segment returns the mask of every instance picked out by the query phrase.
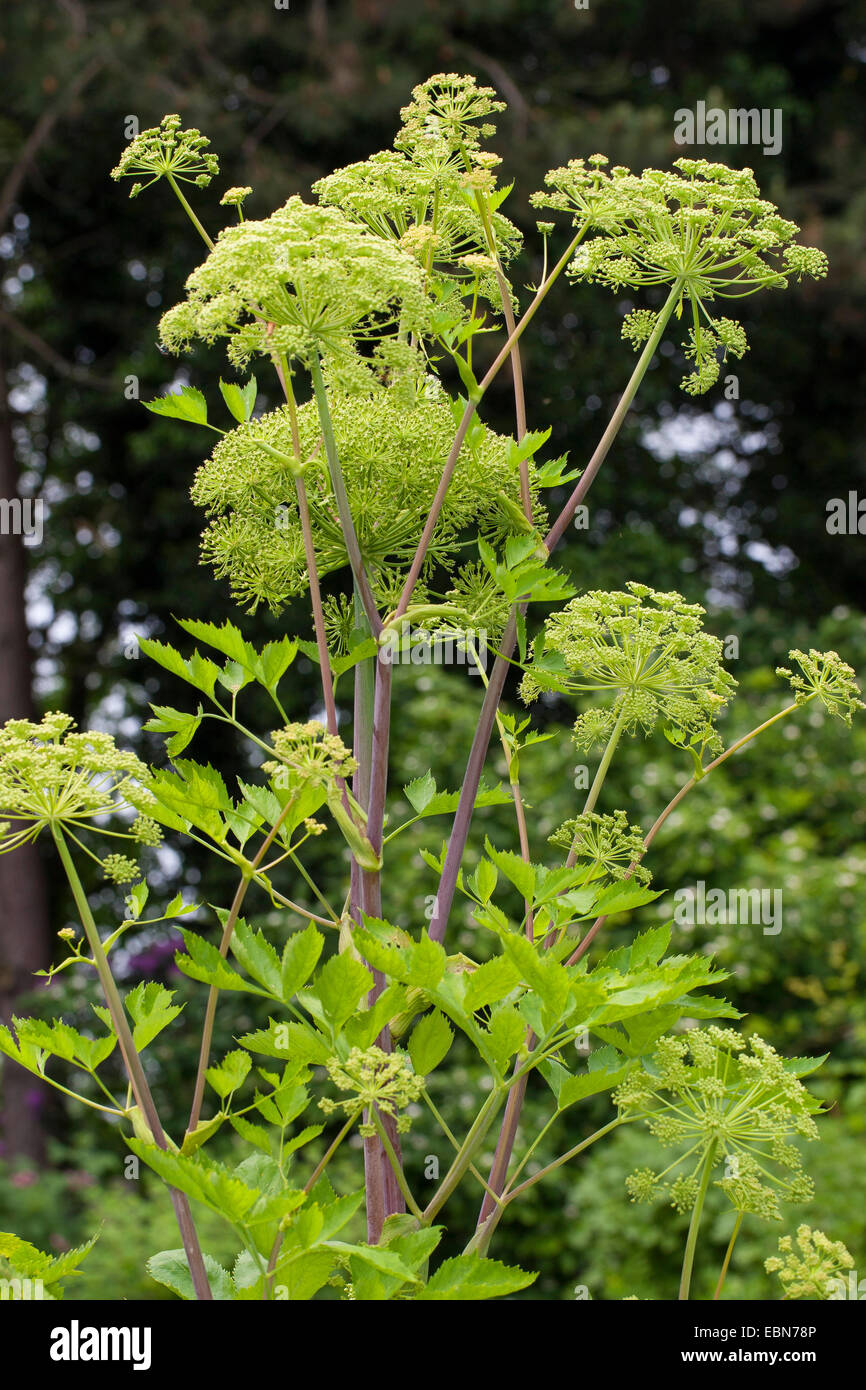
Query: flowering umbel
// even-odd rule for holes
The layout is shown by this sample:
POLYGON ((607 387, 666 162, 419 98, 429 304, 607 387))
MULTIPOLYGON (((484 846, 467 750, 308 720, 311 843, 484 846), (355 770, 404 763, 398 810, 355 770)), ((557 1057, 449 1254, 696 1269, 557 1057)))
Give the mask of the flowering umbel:
POLYGON ((133 177, 137 179, 130 191, 130 197, 135 197, 143 190, 164 177, 206 188, 219 171, 218 157, 208 150, 209 140, 196 129, 182 129, 179 115, 172 114, 164 116, 159 126, 144 130, 129 143, 111 174, 111 178, 133 177), (145 178, 145 182, 138 181, 138 176, 145 178))
POLYGON ((338 779, 351 776, 357 768, 356 761, 338 736, 329 734, 325 726, 315 720, 304 723, 294 723, 272 733, 272 740, 277 759, 263 763, 263 770, 277 778, 288 772, 293 782, 298 786, 306 784, 321 787, 328 787, 338 779))
MULTIPOLYGON (((134 753, 118 749, 112 736, 102 731, 74 732, 74 721, 64 713, 50 712, 38 724, 22 719, 7 721, 0 731, 0 852, 7 852, 37 837, 46 827, 65 831, 75 837, 83 830, 117 836, 117 830, 108 831, 103 822, 109 816, 139 812, 125 838, 150 845, 158 841, 159 829, 145 813, 155 801, 148 787, 150 773, 134 753)), ((125 882, 139 875, 136 861, 113 853, 100 863, 105 873, 116 882, 125 882)))
POLYGON ((781 1058, 770 1045, 755 1035, 747 1043, 734 1031, 713 1026, 659 1039, 651 1063, 631 1072, 612 1097, 623 1115, 643 1120, 659 1143, 684 1150, 666 1167, 658 1172, 645 1168, 630 1175, 626 1184, 633 1200, 649 1201, 668 1189, 673 1207, 688 1212, 698 1197, 699 1174, 704 1164, 724 1170, 716 1182, 737 1210, 773 1220, 781 1219, 779 1200, 804 1201, 813 1193, 792 1138, 816 1139, 815 1115, 821 1108, 798 1079, 798 1073, 816 1064, 781 1058))
POLYGON ((704 741, 706 747, 721 748, 712 723, 727 703, 736 683, 721 665, 722 643, 702 629, 703 607, 688 603, 676 592, 659 592, 637 582, 628 582, 627 591, 592 591, 575 599, 547 620, 542 639, 535 641, 534 660, 520 688, 525 701, 533 699, 543 687, 613 697, 609 707, 597 707, 579 716, 574 729, 577 746, 588 749, 610 737, 619 722, 627 733, 641 729, 648 735, 660 720, 704 741))
POLYGON ((801 1224, 796 1231, 796 1251, 791 1236, 780 1237, 778 1244, 779 1255, 765 1259, 766 1272, 777 1274, 783 1289, 784 1300, 805 1299, 823 1300, 834 1297, 841 1271, 854 1268, 854 1260, 844 1243, 831 1241, 823 1231, 801 1224))
POLYGON ((549 842, 572 851, 576 866, 586 869, 586 882, 602 877, 615 881, 633 877, 637 882, 647 884, 651 879, 651 872, 639 863, 645 851, 644 838, 638 826, 629 825, 626 811, 618 810, 610 814, 586 813, 568 820, 549 837, 549 842))
POLYGON ((496 190, 495 168, 500 157, 482 148, 481 141, 495 132, 486 117, 505 108, 492 89, 478 86, 474 77, 439 73, 413 89, 413 102, 401 111, 403 125, 391 149, 327 175, 313 187, 321 202, 338 206, 351 218, 366 225, 377 235, 398 243, 423 266, 427 280, 440 276, 439 293, 445 296, 447 279, 457 283, 462 292, 473 291, 499 308, 501 291, 496 271, 513 259, 522 244, 519 230, 497 210, 505 194, 496 190))
POLYGON ((222 230, 206 260, 187 278, 187 299, 167 312, 160 322, 162 343, 173 352, 186 351, 194 340, 228 340, 228 359, 243 368, 254 354, 281 355, 307 363, 315 353, 351 355, 355 340, 381 336, 398 325, 403 333, 423 330, 430 305, 423 291, 421 269, 411 255, 358 227, 335 208, 312 207, 295 196, 266 219, 245 221, 222 230))
POLYGON ((850 726, 855 712, 866 707, 860 699, 860 689, 853 670, 835 651, 822 652, 812 649, 807 653, 794 649, 789 652, 789 659, 800 668, 796 673, 785 667, 778 667, 776 673, 789 681, 795 694, 796 704, 804 704, 817 697, 829 712, 850 726))
MULTIPOLYGON (((675 161, 676 172, 647 169, 637 176, 621 165, 606 172, 606 157, 597 154, 587 161, 576 159, 547 173, 546 190, 533 196, 533 205, 568 212, 584 234, 567 271, 572 279, 598 282, 616 290, 678 285, 677 317, 687 308, 689 324, 684 352, 695 366, 682 385, 688 394, 704 394, 719 377, 719 356, 742 357, 747 348, 746 334, 739 323, 708 311, 715 299, 742 298, 763 288, 784 287, 792 276, 822 278, 828 273, 825 253, 793 242, 800 228, 780 215, 774 204, 762 198, 751 169, 733 169, 701 159, 682 158, 675 161)), ((622 334, 637 347, 651 336, 659 320, 658 313, 641 308, 626 316, 622 334)))
MULTIPOLYGON (((379 388, 366 395, 333 395, 330 411, 346 489, 362 556, 376 594, 386 605, 395 588, 399 594, 437 489, 455 428, 452 413, 444 398, 406 402, 394 388, 379 388)), ((284 460, 292 454, 291 418, 287 408, 269 413, 226 434, 196 475, 191 496, 212 518, 202 537, 202 554, 220 576, 229 577, 236 599, 254 609, 262 601, 275 610, 308 586, 308 576, 300 518, 291 474, 284 460)), ((509 440, 478 424, 465 441, 432 539, 425 576, 436 565, 455 575, 461 532, 471 528, 493 541, 502 540, 514 527, 506 504, 520 502, 518 470, 509 463, 509 440)), ((319 576, 347 564, 347 552, 320 443, 322 431, 314 402, 299 407, 297 419, 319 576)), ((530 464, 530 490, 539 526, 543 523, 544 511, 537 503, 537 470, 530 464)), ((469 574, 454 595, 465 607, 474 597, 469 574)), ((472 619, 480 626, 485 615, 472 611, 472 619)), ((423 581, 415 599, 425 594, 423 581)))
MULTIPOLYGON (((406 1132, 409 1127, 409 1116, 398 1113, 420 1097, 423 1089, 423 1079, 415 1074, 407 1057, 399 1051, 387 1054, 376 1045, 365 1050, 353 1048, 345 1061, 332 1057, 327 1063, 328 1074, 338 1090, 350 1093, 347 1098, 337 1101, 324 1098, 318 1103, 327 1115, 340 1110, 348 1116, 376 1107, 378 1111, 395 1118, 398 1132, 406 1132)), ((376 1133, 374 1125, 364 1122, 359 1128, 363 1136, 376 1133)))

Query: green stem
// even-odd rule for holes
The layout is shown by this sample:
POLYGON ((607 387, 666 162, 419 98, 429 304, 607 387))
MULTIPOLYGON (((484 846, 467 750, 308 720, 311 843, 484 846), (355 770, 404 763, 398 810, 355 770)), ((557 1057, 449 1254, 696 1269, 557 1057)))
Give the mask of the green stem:
POLYGON ((544 539, 547 547, 550 552, 562 537, 605 459, 624 421, 663 335, 664 331, 681 295, 682 282, 678 279, 672 287, 669 296, 661 310, 655 327, 636 365, 623 394, 588 464, 556 522, 544 539))
POLYGON ((436 1215, 457 1187, 468 1168, 475 1152, 485 1137, 502 1102, 506 1088, 500 1085, 493 1089, 482 1106, 448 1172, 437 1189, 422 1216, 423 1225, 430 1225, 436 1215))
MULTIPOLYGON (((431 1112, 455 1151, 458 1154, 461 1146, 449 1127, 447 1123, 431 1099, 425 1087, 423 1097, 431 1112)), ((494 1201, 498 1201, 498 1196, 493 1191, 475 1165, 470 1162, 467 1170, 479 1183, 491 1197, 494 1201)))
MULTIPOLYGON (((159 1118, 125 1012, 122 1000, 113 977, 88 901, 64 837, 59 827, 52 824, 51 831, 72 892, 88 942, 136 1102, 159 1149, 168 1150, 168 1142, 159 1118)), ((169 1186, 169 1188, 196 1296, 200 1300, 211 1300, 212 1295, 197 1234, 186 1195, 169 1186)))
POLYGON ((304 1192, 308 1194, 313 1188, 354 1124, 358 1115, 357 1111, 350 1116, 317 1165, 304 1187, 304 1192))
POLYGON ((738 1211, 736 1220, 723 1262, 719 1278, 714 1295, 714 1301, 719 1300, 725 1282, 733 1251, 742 1223, 744 1212, 738 1211))
POLYGON ((416 1202, 410 1190, 400 1161, 397 1156, 392 1143, 385 1129, 378 1111, 374 1107, 371 1115, 393 1171, 396 1181, 410 1211, 419 1221, 423 1221, 423 1212, 416 1202))
POLYGON ((167 173, 167 180, 191 221, 209 249, 213 249, 214 243, 192 208, 172 174, 167 173))
MULTIPOLYGON (((315 634, 319 658, 321 684, 329 732, 334 736, 339 732, 330 659, 324 624, 324 618, 314 540, 305 483, 299 472, 294 478, 305 553, 315 634)), ((293 389, 291 372, 285 355, 279 355, 275 360, 275 369, 281 384, 289 413, 294 454, 298 467, 303 463, 297 407, 293 389)))
POLYGON ((89 1107, 101 1112, 121 1118, 124 1116, 124 1111, 117 1105, 109 1106, 103 1105, 63 1085, 54 1079, 49 1077, 43 1072, 40 1079, 64 1094, 89 1107))
POLYGON ((475 1234, 467 1246, 465 1253, 485 1254, 497 1226, 507 1206, 521 1194, 539 1182, 548 1174, 566 1163, 597 1141, 621 1125, 630 1122, 624 1117, 618 1117, 598 1130, 515 1188, 508 1190, 501 1198, 497 1207, 476 1230, 475 1234))
POLYGON ((554 282, 565 269, 587 229, 585 225, 573 238, 549 275, 537 289, 536 294, 479 384, 477 393, 467 402, 453 441, 414 557, 409 569, 395 614, 400 617, 407 609, 425 561, 456 466, 460 451, 481 399, 497 375, 502 365, 511 355, 513 349, 531 322, 554 282))
MULTIPOLYGON (((803 707, 806 701, 799 703, 794 702, 744 735, 704 768, 700 779, 693 777, 683 785, 659 815, 644 840, 644 854, 648 851, 656 835, 668 818, 686 796, 714 770, 740 749, 784 717, 803 707)), ((598 917, 566 962, 567 967, 576 964, 586 952, 605 922, 607 917, 598 917)), ((637 865, 637 859, 629 871, 637 865)))
MULTIPOLYGON (((803 707, 807 701, 792 703, 733 743, 729 748, 704 767, 701 780, 725 762, 736 752, 783 718, 803 707)), ((664 809, 648 833, 644 842, 645 850, 649 848, 658 831, 683 798, 697 785, 699 779, 693 778, 683 785, 675 796, 664 809)), ((812 694, 807 700, 814 698, 812 694)))
MULTIPOLYGON (((223 931, 219 947, 220 956, 226 957, 237 920, 251 879, 255 877, 258 869, 293 806, 291 799, 283 809, 253 859, 243 872, 235 893, 223 931)), ((188 1134, 195 1130, 199 1120, 204 1096, 205 1076, 209 1060, 219 987, 211 984, 208 995, 192 1104, 187 1130, 188 1134)))
MULTIPOLYGON (((583 814, 593 812, 621 737, 624 721, 626 707, 624 702, 622 709, 606 746, 594 779, 588 793, 583 809, 583 814)), ((566 860, 566 867, 572 868, 576 862, 580 839, 576 836, 566 860)))
POLYGON ((366 573, 346 491, 344 478, 342 473, 320 360, 317 352, 313 351, 310 364, 311 377, 325 448, 332 488, 349 561, 373 634, 377 636, 381 628, 381 621, 366 573))
POLYGON ((704 1160, 698 1193, 692 1212, 684 1255, 678 1300, 688 1300, 698 1234, 706 1195, 719 1142, 715 1139, 708 1149, 704 1160))

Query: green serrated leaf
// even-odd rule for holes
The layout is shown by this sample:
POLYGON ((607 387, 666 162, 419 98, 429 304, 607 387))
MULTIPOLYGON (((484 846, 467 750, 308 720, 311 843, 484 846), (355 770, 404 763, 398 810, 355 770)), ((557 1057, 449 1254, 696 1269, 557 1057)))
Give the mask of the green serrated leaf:
POLYGON ((312 993, 321 1005, 323 1013, 335 1035, 343 1025, 354 1012, 363 996, 373 988, 373 978, 368 970, 350 955, 344 953, 330 958, 318 973, 312 993))
POLYGON ((434 1010, 419 1021, 413 1030, 408 1043, 408 1050, 416 1075, 425 1076, 434 1071, 447 1054, 453 1041, 453 1032, 445 1018, 439 1010, 434 1010))
POLYGON ((251 977, 261 985, 275 999, 282 999, 282 977, 280 960, 274 947, 261 931, 253 931, 243 919, 237 919, 230 943, 231 952, 251 977))
POLYGON ((173 418, 207 426, 207 408, 204 396, 197 388, 186 386, 180 390, 141 404, 153 413, 169 418, 173 418))
POLYGON ((248 1074, 251 1066, 251 1059, 247 1051, 237 1049, 227 1054, 219 1065, 208 1068, 206 1072, 206 1079, 219 1096, 224 1101, 242 1085, 248 1074))
POLYGON ((126 995, 125 1004, 134 1022, 133 1039, 136 1049, 140 1051, 147 1047, 154 1038, 182 1012, 183 1005, 175 1006, 171 1003, 175 993, 156 982, 142 982, 126 995))
POLYGON ((438 1268, 426 1285, 417 1295, 418 1301, 472 1301, 507 1296, 531 1285, 538 1275, 528 1273, 515 1266, 507 1266, 499 1261, 470 1255, 462 1255, 447 1260, 438 1268))
POLYGON ((431 772, 427 771, 421 776, 408 783, 403 787, 403 791, 413 808, 418 814, 422 813, 429 804, 436 792, 436 781, 431 772))
MULTIPOLYGON (((163 1250, 146 1260, 146 1270, 156 1282, 170 1289, 184 1300, 193 1300, 197 1297, 184 1250, 163 1250)), ((218 1301, 231 1301, 234 1297, 234 1287, 230 1274, 211 1256, 205 1253, 203 1259, 213 1298, 218 1301)))
POLYGON ((468 1012, 473 1012, 504 999, 520 983, 520 973, 513 961, 505 956, 496 956, 481 965, 467 977, 464 999, 464 1006, 468 1012))
POLYGON ((317 964, 324 946, 324 937, 311 922, 305 930, 290 937, 284 949, 281 965, 280 993, 283 1002, 289 1003, 296 993, 307 984, 317 964))

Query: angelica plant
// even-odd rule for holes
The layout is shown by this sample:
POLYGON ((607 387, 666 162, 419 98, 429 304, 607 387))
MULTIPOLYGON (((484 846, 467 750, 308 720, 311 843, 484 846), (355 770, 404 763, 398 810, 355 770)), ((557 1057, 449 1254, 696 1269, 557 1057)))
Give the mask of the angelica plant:
POLYGON ((264 218, 245 218, 246 185, 222 193, 228 225, 211 236, 180 187, 205 186, 219 171, 205 138, 171 116, 130 143, 112 176, 135 179, 132 196, 163 181, 183 205, 207 251, 159 325, 163 349, 176 355, 218 343, 239 380, 158 397, 147 408, 221 436, 193 478, 192 498, 204 515, 201 557, 244 610, 309 597, 311 633, 286 634, 257 651, 237 626, 180 619, 181 646, 146 639, 143 652, 193 691, 191 708, 157 705, 144 728, 165 738, 163 763, 149 769, 102 734, 76 734, 63 714, 0 730, 0 850, 50 832, 62 862, 91 954, 69 927, 64 968, 95 968, 106 1000, 104 1038, 89 1040, 60 1021, 20 1020, 0 1034, 0 1048, 20 1064, 126 1125, 129 1148, 173 1190, 184 1250, 155 1253, 148 1269, 182 1298, 312 1299, 328 1284, 352 1301, 475 1299, 517 1294, 535 1277, 488 1254, 512 1202, 624 1124, 646 1124, 652 1138, 677 1149, 673 1164, 631 1178, 632 1197, 655 1197, 679 1168, 670 1195, 692 1214, 680 1293, 688 1295, 705 1192, 715 1174, 738 1217, 719 1287, 745 1214, 777 1219, 782 1201, 808 1192, 793 1137, 814 1138, 817 1107, 798 1080, 806 1066, 710 1021, 740 1016, 718 991, 728 977, 706 954, 671 952, 671 923, 652 927, 615 952, 595 952, 608 917, 655 903, 650 850, 671 812, 730 757, 816 700, 847 724, 862 705, 854 673, 836 653, 792 652, 794 702, 726 747, 719 724, 737 689, 701 606, 641 584, 577 594, 551 555, 600 471, 669 325, 687 313, 687 392, 710 391, 724 356, 746 351, 742 326, 718 314, 714 303, 827 273, 823 252, 796 243, 797 229, 760 196, 751 171, 680 159, 677 172, 608 170, 601 155, 550 172, 534 206, 566 214, 571 226, 555 251, 556 222, 540 222, 542 275, 527 299, 510 277, 521 243, 488 141, 503 103, 472 77, 446 72, 415 87, 391 149, 332 173, 264 218), (188 914, 179 900, 146 919, 147 879, 130 888, 124 920, 103 940, 77 871, 79 856, 95 857, 113 883, 130 885, 165 832, 205 848, 238 875, 233 899, 184 934, 178 969, 207 988, 187 1130, 173 1138, 163 1131, 139 1054, 180 1016, 170 991, 154 983, 120 996, 111 954, 127 932, 188 914), (595 449, 582 466, 542 457, 552 421, 529 421, 519 348, 559 279, 648 293, 622 329, 640 355, 595 449), (419 643, 433 634, 456 637, 479 671, 485 694, 460 791, 440 790, 432 768, 402 789, 413 814, 386 828, 394 642, 419 643), (531 724, 535 697, 554 690, 581 702, 572 737, 581 751, 601 750, 593 785, 540 855, 520 769, 544 734, 531 724), (680 749, 691 775, 648 828, 629 807, 606 806, 608 774, 623 741, 658 734, 680 749), (435 890, 430 921, 417 922, 388 863, 393 841, 422 819, 451 817, 447 846, 423 853, 435 890), (482 1081, 462 1133, 438 1109, 429 1079, 448 1063, 457 1033, 474 1052, 482 1081), (438 1128, 452 1160, 423 1201, 400 1139, 420 1111, 438 1128), (233 784, 189 755, 205 720, 244 738, 252 770, 233 784), (222 1058, 212 1055, 216 1012, 232 994, 253 995, 269 1014, 222 1058), (516 838, 507 846, 489 839, 470 874, 464 852, 475 811, 511 804, 516 838), (477 1225, 459 1234, 464 1253, 430 1268, 461 1185, 477 1190, 477 1225), (220 1214, 240 1246, 231 1272, 200 1249, 192 1207, 220 1214), (318 663, 323 719, 294 710, 288 674, 299 651, 318 663), (514 398, 514 434, 495 433, 482 419, 487 390, 508 365, 514 398), (609 1119, 575 1146, 562 1138, 563 1116, 590 1097, 608 1097, 609 1119), (319 837, 350 862, 337 898, 316 880, 306 851, 319 837), (330 1165, 355 1133, 364 1153, 355 1191, 335 1194, 330 1165), (468 955, 445 946, 456 894, 470 911, 479 946, 468 955), (104 1097, 96 1103, 46 1072, 49 1058, 85 1071, 104 1097), (126 1102, 113 1096, 97 1071, 118 1044, 131 1088, 126 1102), (536 1134, 520 1132, 526 1087, 546 1097, 550 1113, 536 1134), (481 781, 494 728, 506 758, 507 786, 481 781), (242 914, 276 908, 286 936, 281 948, 242 914), (526 716, 501 709, 506 672, 517 667, 526 716), (89 831, 137 845, 136 855, 93 851, 89 831), (264 727, 250 727, 247 700, 253 687, 272 711, 264 727), (256 414, 260 379, 278 385, 283 404, 256 414), (477 650, 482 630, 498 649, 489 675, 477 650), (351 684, 352 738, 343 738, 343 691, 351 684), (532 641, 529 625, 541 605, 557 605, 532 641), (364 1208, 366 1240, 344 1230, 364 1208), (543 499, 574 484, 558 512, 543 499), (593 1040, 585 1066, 574 1044, 593 1040))

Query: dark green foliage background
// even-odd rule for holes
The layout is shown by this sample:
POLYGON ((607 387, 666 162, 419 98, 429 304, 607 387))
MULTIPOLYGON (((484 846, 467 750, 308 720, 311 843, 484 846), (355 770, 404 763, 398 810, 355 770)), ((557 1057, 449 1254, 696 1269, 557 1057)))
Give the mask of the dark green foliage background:
MULTIPOLYGON (((135 655, 134 634, 172 637, 172 615, 238 619, 227 592, 196 564, 200 520, 186 494, 205 446, 194 431, 148 415, 123 389, 133 375, 145 400, 164 388, 176 369, 155 347, 156 323, 201 255, 193 230, 162 188, 132 202, 108 178, 132 113, 144 128, 172 110, 211 136, 223 174, 195 203, 208 226, 220 226, 219 192, 230 183, 253 184, 248 214, 261 216, 325 172, 389 144, 411 84, 438 70, 473 71, 510 101, 496 143, 517 186, 507 209, 528 235, 518 287, 539 275, 529 197, 548 167, 597 150, 638 169, 675 159, 674 110, 687 105, 782 108, 784 148, 774 159, 753 148, 718 148, 718 158, 753 165, 762 188, 831 259, 828 281, 746 301, 741 313, 753 347, 739 367, 740 401, 726 404, 719 389, 693 402, 678 392, 679 364, 663 351, 591 496, 589 529, 570 535, 558 558, 580 587, 618 587, 631 577, 708 604, 712 631, 738 637, 741 698, 724 729, 735 737, 778 708, 782 691, 771 670, 791 645, 833 647, 862 672, 866 667, 862 537, 827 534, 826 501, 866 487, 863 365, 866 356, 863 105, 865 5, 798 0, 722 0, 685 7, 662 0, 594 0, 580 12, 567 0, 301 2, 130 6, 117 0, 46 7, 7 0, 1 25, 5 116, 0 119, 0 178, 15 166, 39 117, 59 103, 55 126, 27 169, 13 230, 4 238, 3 359, 13 403, 22 486, 50 503, 43 546, 29 553, 34 598, 32 640, 39 702, 109 724, 152 759, 162 757, 160 741, 134 733, 150 701, 184 702, 176 682, 135 655), (63 95, 82 72, 91 77, 72 102, 63 95)), ((678 946, 714 950, 734 973, 730 997, 780 1050, 833 1053, 818 1088, 835 1107, 810 1160, 819 1195, 804 1218, 846 1243, 866 1270, 862 1210, 866 1023, 863 908, 866 727, 846 733, 813 713, 786 733, 776 732, 696 792, 659 838, 652 862, 656 884, 783 888, 784 931, 701 928, 678 946)), ((624 1205, 624 1173, 652 1158, 630 1130, 541 1187, 503 1225, 493 1252, 543 1271, 532 1296, 570 1299, 580 1284, 595 1298, 672 1297, 683 1238, 678 1218, 624 1205)), ((0 1224, 44 1246, 76 1240, 102 1220, 104 1234, 77 1287, 82 1297, 114 1297, 122 1256, 126 1296, 159 1296, 141 1269, 146 1255, 175 1240, 163 1194, 121 1178, 124 1145, 81 1113, 52 1110, 53 1171, 2 1174, 0 1224)), ((588 457, 632 366, 618 326, 630 306, 601 289, 559 285, 523 346, 531 427, 553 426, 552 451, 588 457)), ((458 786, 480 692, 464 671, 401 667, 395 680, 394 788, 425 770, 431 749, 440 786, 458 786)), ((523 767, 538 855, 550 830, 577 809, 564 703, 535 708, 557 738, 533 751, 523 767)), ((646 828, 688 772, 662 740, 625 749, 605 790, 605 809, 626 804, 646 828)), ((435 884, 416 851, 438 846, 448 824, 428 823, 399 842, 387 866, 385 914, 417 929, 435 884)), ((152 1049, 168 1130, 182 1128, 194 1064, 194 1035, 180 1023, 152 1049)), ((760 1265, 777 1235, 754 1226, 743 1236, 728 1288, 731 1297, 776 1297, 760 1265)), ((184 869, 154 868, 154 891, 188 889, 222 904, 230 886, 191 854, 184 869)), ((709 1296, 731 1223, 716 1207, 701 1257, 701 1296, 709 1296)), ((469 1058, 449 1074, 440 1102, 459 1126, 474 1085, 469 1058)), ((427 1154, 447 1158, 421 1116, 406 1143, 409 1176, 420 1184, 427 1154)), ((251 640, 308 629, 301 604, 278 619, 260 614, 241 623, 251 640)), ((314 670, 301 661, 287 684, 291 717, 308 718, 315 703, 314 670)), ((250 1006, 230 1001, 219 1013, 217 1048, 251 1026, 250 1006)), ((511 396, 505 372, 484 408, 495 429, 511 430, 511 396)), ((244 751, 201 738, 195 754, 236 772, 246 767, 244 751)), ((51 1008, 83 1018, 87 1000, 65 975, 51 991, 51 1008)), ((193 383, 210 387, 223 363, 202 353, 180 365, 193 383)), ((513 834, 507 809, 484 813, 483 829, 502 845, 513 834)), ((203 1008, 203 988, 175 979, 192 1024, 203 1008)), ((454 944, 477 958, 487 949, 465 922, 454 944)), ((449 1214, 471 1224, 475 1195, 462 1192, 449 1214)), ((567 1128, 570 1143, 595 1126, 583 1107, 567 1128)), ((545 1109, 542 1091, 529 1095, 524 1132, 545 1109)), ((323 845, 313 872, 337 882, 323 845)), ((228 1255, 222 1233, 206 1233, 206 1248, 228 1255)), ((625 940, 637 924, 617 921, 610 937, 625 940)), ((106 923, 120 902, 103 890, 106 923)), ((66 922, 66 900, 55 902, 57 928, 66 922)))

